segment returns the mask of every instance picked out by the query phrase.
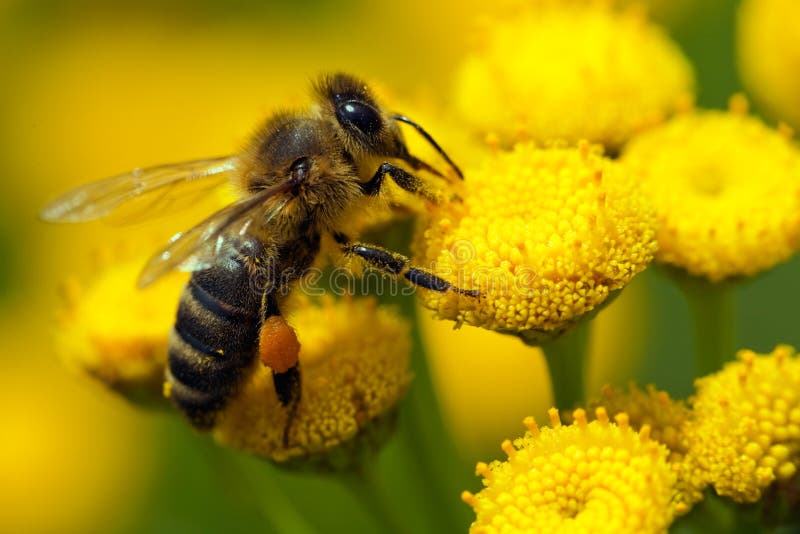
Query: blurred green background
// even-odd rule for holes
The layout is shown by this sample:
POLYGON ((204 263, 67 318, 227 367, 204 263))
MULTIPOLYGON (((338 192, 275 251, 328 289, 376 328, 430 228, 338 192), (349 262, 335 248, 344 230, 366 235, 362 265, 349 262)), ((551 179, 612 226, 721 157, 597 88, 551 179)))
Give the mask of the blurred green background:
MULTIPOLYGON (((375 528, 350 495, 333 480, 317 476, 284 473, 263 462, 218 449, 171 415, 140 412, 95 383, 67 372, 52 353, 50 336, 59 302, 56 288, 69 275, 91 273, 93 252, 106 243, 132 238, 136 230, 93 224, 80 227, 45 226, 34 217, 46 201, 69 186, 139 166, 227 153, 240 146, 257 122, 275 108, 304 104, 308 78, 339 68, 379 81, 403 101, 425 101, 432 109, 447 102, 451 72, 474 41, 478 1, 436 3, 413 0, 403 3, 321 0, 309 2, 105 2, 1 1, 0 7, 0 65, 6 81, 0 85, 0 248, 0 327, 7 343, 0 395, 6 410, 0 453, 0 532, 173 532, 300 531, 305 523, 325 532, 370 532, 375 528)), ((432 365, 448 424, 459 439, 459 456, 451 458, 457 474, 440 483, 456 503, 461 489, 478 489, 473 463, 499 456, 499 440, 520 434, 523 415, 541 415, 549 403, 547 379, 539 360, 515 356, 513 371, 488 341, 460 345, 453 332, 427 327, 428 336, 435 335, 432 365), (506 383, 486 378, 484 369, 470 366, 487 360, 526 385, 513 402, 506 383), (476 403, 489 412, 476 415, 476 403)), ((692 357, 688 308, 680 293, 652 268, 638 278, 600 318, 593 347, 591 387, 609 380, 624 384, 629 376, 685 397, 691 390, 692 357)), ((741 89, 735 70, 735 0, 708 0, 704 2, 655 2, 654 10, 696 66, 701 107, 725 107, 730 94, 741 89)), ((800 260, 796 259, 738 288, 737 345, 767 352, 778 342, 800 345, 795 309, 800 287, 800 260)), ((381 469, 394 480, 402 470, 423 470, 401 452, 406 439, 401 431, 381 455, 381 469)), ((413 498, 414 488, 402 483, 392 489, 412 528, 426 525, 419 517, 436 512, 413 498)), ((456 504, 465 528, 472 514, 466 505, 456 504)), ((440 479, 442 472, 420 472, 421 479, 440 479)))

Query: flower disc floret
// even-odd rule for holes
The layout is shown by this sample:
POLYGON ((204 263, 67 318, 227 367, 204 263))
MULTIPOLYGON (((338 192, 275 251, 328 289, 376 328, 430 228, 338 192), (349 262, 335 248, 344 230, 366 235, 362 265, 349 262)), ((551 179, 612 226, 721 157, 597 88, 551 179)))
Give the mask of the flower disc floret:
POLYGON ((525 420, 529 430, 523 438, 502 443, 508 459, 502 462, 479 463, 475 471, 483 477, 484 489, 475 495, 465 491, 462 497, 477 513, 469 532, 490 534, 501 533, 565 532, 578 533, 639 533, 664 532, 672 521, 673 511, 670 501, 675 477, 666 460, 667 452, 665 447, 649 439, 647 426, 638 433, 631 429, 624 414, 617 415, 617 424, 611 423, 601 407, 597 420, 588 424, 584 410, 576 410, 573 425, 561 426, 556 410, 551 411, 552 427, 538 428, 532 418, 525 420))
POLYGON ((460 199, 435 207, 416 244, 417 254, 423 264, 458 287, 479 290, 480 298, 473 298, 454 292, 421 291, 422 302, 440 318, 534 338, 540 333, 555 333, 565 330, 584 315, 598 307, 648 265, 655 254, 655 220, 649 204, 633 177, 623 167, 601 155, 596 148, 583 143, 577 148, 543 148, 527 143, 516 146, 513 151, 488 156, 480 167, 468 170, 460 199))
POLYGON ((390 435, 396 403, 404 396, 411 377, 409 369, 410 341, 408 324, 395 311, 378 305, 375 299, 323 299, 319 302, 299 298, 290 304, 289 322, 296 331, 300 344, 299 360, 303 375, 301 400, 291 426, 287 446, 282 442, 288 414, 277 399, 270 370, 259 364, 237 395, 231 399, 218 418, 214 433, 218 442, 279 462, 296 461, 295 466, 310 466, 336 469, 352 465, 363 454, 373 452, 390 435))
POLYGON ((455 105, 462 119, 480 132, 497 134, 504 140, 564 140, 574 143, 585 138, 612 148, 618 147, 637 131, 667 115, 692 92, 693 77, 690 65, 677 46, 656 26, 647 21, 640 10, 619 10, 609 2, 579 0, 541 0, 530 2, 511 16, 488 23, 484 32, 482 49, 464 59, 458 73, 455 90, 455 105))
MULTIPOLYGON (((753 275, 788 259, 800 248, 800 151, 785 133, 771 129, 758 119, 739 111, 699 111, 682 115, 659 127, 634 138, 627 146, 622 159, 641 180, 657 211, 659 222, 657 260, 714 281, 732 277, 753 275)), ((735 99, 738 107, 744 103, 739 99, 735 99)))

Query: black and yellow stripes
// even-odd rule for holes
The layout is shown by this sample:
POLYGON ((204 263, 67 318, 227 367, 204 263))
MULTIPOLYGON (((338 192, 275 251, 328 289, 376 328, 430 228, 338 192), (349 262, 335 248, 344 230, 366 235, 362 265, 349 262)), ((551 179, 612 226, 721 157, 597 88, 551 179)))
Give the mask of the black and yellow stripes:
MULTIPOLYGON (((186 414, 196 427, 206 429, 213 426, 215 413, 223 407, 227 398, 236 390, 256 358, 260 322, 261 296, 254 291, 250 284, 251 270, 248 265, 248 258, 242 250, 231 250, 210 268, 195 272, 182 293, 175 324, 170 336, 167 378, 173 402, 186 414)), ((260 245, 254 240, 244 243, 247 255, 260 253, 260 245)))

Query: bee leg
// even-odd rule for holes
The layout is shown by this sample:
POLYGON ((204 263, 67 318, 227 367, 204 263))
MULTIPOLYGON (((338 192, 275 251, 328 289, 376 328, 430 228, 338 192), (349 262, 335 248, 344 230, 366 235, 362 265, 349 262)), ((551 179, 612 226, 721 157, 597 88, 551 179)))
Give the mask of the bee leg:
POLYGON ((263 319, 259 336, 259 357, 262 364, 269 367, 272 371, 273 382, 279 402, 287 411, 287 419, 283 435, 283 447, 288 447, 290 430, 301 399, 301 375, 299 363, 299 355, 300 345, 294 330, 280 314, 274 295, 270 294, 265 294, 262 304, 262 315, 263 319))
POLYGON ((441 202, 440 196, 426 188, 422 180, 401 168, 388 162, 384 162, 380 166, 372 178, 361 185, 362 191, 366 196, 375 196, 380 192, 385 176, 389 175, 396 184, 404 190, 422 197, 432 202, 437 204, 441 202))
POLYGON ((372 245, 360 243, 351 243, 347 241, 345 235, 336 233, 333 238, 341 245, 344 254, 351 256, 357 256, 364 260, 370 266, 397 277, 402 277, 411 284, 431 290, 441 292, 453 291, 459 294, 471 297, 479 297, 479 291, 463 289, 455 286, 446 280, 425 269, 411 266, 409 258, 397 253, 372 245))
POLYGON ((291 427, 297 412, 301 396, 301 376, 299 363, 284 372, 273 372, 273 382, 281 405, 285 407, 287 411, 287 420, 283 432, 282 443, 284 448, 288 448, 289 444, 289 438, 291 427))

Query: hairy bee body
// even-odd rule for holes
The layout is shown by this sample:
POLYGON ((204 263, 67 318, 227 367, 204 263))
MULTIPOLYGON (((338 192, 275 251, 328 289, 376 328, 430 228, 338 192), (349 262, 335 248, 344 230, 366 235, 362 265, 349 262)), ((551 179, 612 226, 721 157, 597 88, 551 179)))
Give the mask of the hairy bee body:
POLYGON ((356 242, 339 231, 348 212, 361 206, 359 199, 378 195, 387 177, 406 191, 434 203, 442 200, 419 178, 396 163, 444 177, 439 171, 409 153, 398 125, 404 123, 413 126, 462 178, 461 172, 428 133, 406 116, 386 113, 361 80, 341 73, 321 78, 314 88, 316 105, 303 112, 275 114, 266 121, 239 155, 148 168, 90 183, 68 192, 43 209, 41 217, 52 222, 77 222, 103 217, 130 200, 162 195, 176 185, 233 183, 238 186, 243 197, 185 232, 177 235, 146 264, 139 281, 142 287, 175 268, 192 270, 192 275, 181 296, 174 326, 170 334, 166 378, 172 402, 201 430, 213 427, 217 415, 259 361, 271 369, 276 395, 288 414, 283 443, 288 443, 290 427, 301 396, 299 344, 293 330, 281 316, 281 305, 296 281, 305 274, 318 255, 322 236, 331 236, 344 254, 359 258, 371 267, 433 291, 454 291, 469 297, 478 297, 477 291, 460 289, 430 272, 413 266, 405 256, 374 246, 356 242))

